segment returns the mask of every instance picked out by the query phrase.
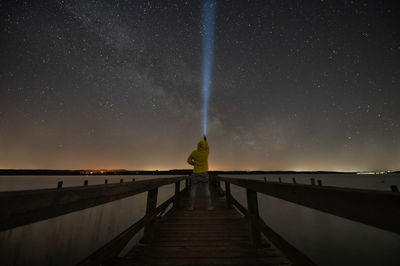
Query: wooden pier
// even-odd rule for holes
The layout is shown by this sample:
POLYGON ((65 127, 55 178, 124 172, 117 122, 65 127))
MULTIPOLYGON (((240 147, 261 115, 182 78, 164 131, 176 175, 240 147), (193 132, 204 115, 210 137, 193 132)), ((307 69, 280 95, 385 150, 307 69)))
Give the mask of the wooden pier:
POLYGON ((188 191, 190 184, 188 176, 165 178, 100 185, 65 188, 59 185, 56 189, 8 192, 0 192, 0 210, 3 214, 0 220, 0 231, 99 205, 142 193, 147 192, 146 215, 78 264, 81 265, 315 265, 312 261, 264 223, 258 213, 257 193, 265 194, 399 234, 400 214, 400 193, 393 191, 378 191, 316 186, 312 179, 310 185, 301 185, 294 182, 290 183, 260 181, 212 176, 209 182, 214 210, 207 210, 204 191, 200 185, 194 210, 188 210, 188 191), (157 206, 158 187, 175 183, 175 192, 173 196, 157 206), (247 208, 240 204, 230 193, 231 184, 245 189, 247 197, 247 208), (121 253, 133 236, 143 229, 144 235, 140 242, 125 254, 121 253), (186 185, 181 189, 182 180, 186 185))
POLYGON ((290 265, 290 261, 275 248, 266 242, 255 248, 252 244, 248 232, 249 228, 246 221, 232 206, 228 206, 214 188, 211 192, 214 209, 208 211, 202 187, 200 186, 194 211, 188 210, 186 194, 179 207, 173 209, 159 220, 155 229, 153 239, 147 244, 138 244, 123 258, 119 258, 117 265, 290 265))

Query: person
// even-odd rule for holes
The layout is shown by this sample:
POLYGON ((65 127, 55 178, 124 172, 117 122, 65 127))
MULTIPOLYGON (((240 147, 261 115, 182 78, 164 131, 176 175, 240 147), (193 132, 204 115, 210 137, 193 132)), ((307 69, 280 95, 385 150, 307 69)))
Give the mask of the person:
POLYGON ((190 193, 189 206, 188 210, 193 210, 195 202, 196 197, 197 187, 200 184, 205 187, 205 191, 207 203, 207 210, 213 210, 213 207, 211 203, 209 184, 208 165, 209 147, 206 136, 204 136, 203 140, 199 142, 197 146, 197 150, 194 150, 189 156, 187 160, 188 163, 194 166, 192 175, 191 176, 191 188, 190 193))

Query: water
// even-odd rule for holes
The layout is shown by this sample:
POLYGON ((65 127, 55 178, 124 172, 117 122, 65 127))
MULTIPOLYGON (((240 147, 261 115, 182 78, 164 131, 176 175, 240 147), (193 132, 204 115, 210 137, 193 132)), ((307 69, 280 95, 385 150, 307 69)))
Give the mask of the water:
MULTIPOLYGON (((146 193, 137 195, 113 202, 39 222, 5 231, 0 233, 0 257, 1 265, 72 265, 78 262, 113 238, 119 233, 141 218, 145 214, 146 193)), ((400 235, 388 232, 294 204, 265 195, 258 194, 260 215, 266 223, 319 265, 397 265, 400 260, 400 235)), ((296 175, 243 175, 235 177, 263 180, 264 176, 271 181, 277 181, 279 176, 285 182, 292 182, 292 177, 296 177, 297 183, 309 184, 310 177, 322 180, 323 184, 328 186, 348 187, 389 191, 389 185, 400 185, 400 175, 338 175, 334 174, 322 175, 300 174, 296 175)), ((76 186, 81 186, 84 180, 89 180, 89 185, 104 183, 104 179, 108 179, 108 183, 118 183, 122 177, 126 183, 133 178, 139 180, 164 177, 168 176, 0 176, 0 191, 48 188, 55 188, 58 181, 64 180, 63 187, 76 186)), ((159 188, 158 205, 174 194, 174 184, 159 188)), ((243 188, 232 185, 231 189, 234 197, 246 207, 245 192, 243 188)), ((131 247, 141 238, 141 232, 130 242, 131 247)))

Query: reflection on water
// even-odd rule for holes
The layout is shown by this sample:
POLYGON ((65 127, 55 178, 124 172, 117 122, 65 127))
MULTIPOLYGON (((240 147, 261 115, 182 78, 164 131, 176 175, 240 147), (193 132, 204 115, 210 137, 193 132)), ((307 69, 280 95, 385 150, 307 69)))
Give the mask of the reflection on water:
MULTIPOLYGON (((145 215, 146 193, 134 196, 88 209, 20 227, 0 233, 0 257, 1 265, 72 265, 78 262, 101 246, 145 215)), ((400 236, 395 234, 327 214, 268 196, 258 194, 260 214, 267 224, 320 265, 397 265, 400 260, 400 236)), ((310 177, 321 179, 324 185, 346 187, 381 190, 389 190, 389 186, 394 184, 400 186, 400 175, 306 175, 277 175, 235 176, 243 178, 260 179, 266 178, 271 181, 277 181, 279 176, 285 182, 292 182, 292 177, 296 177, 297 183, 310 184, 310 177)), ((126 183, 132 176, 27 176, 0 176, 0 191, 48 188, 55 188, 58 181, 64 180, 63 186, 81 186, 84 180, 89 180, 89 185, 104 183, 104 179, 108 179, 110 183, 118 183, 122 177, 126 183)), ((174 191, 174 184, 159 188, 158 205, 172 196, 174 191)), ((232 193, 242 204, 246 206, 245 189, 231 185, 232 193)), ((137 180, 153 178, 155 176, 133 176, 137 180)), ((140 233, 131 243, 136 243, 141 237, 140 233)))

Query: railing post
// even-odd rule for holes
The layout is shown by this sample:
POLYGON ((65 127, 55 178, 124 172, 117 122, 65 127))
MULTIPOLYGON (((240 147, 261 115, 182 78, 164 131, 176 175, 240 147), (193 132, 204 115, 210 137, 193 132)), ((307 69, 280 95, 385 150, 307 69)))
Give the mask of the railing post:
MULTIPOLYGON (((156 189, 149 190, 147 196, 146 215, 150 214, 154 209, 156 209, 157 204, 157 200, 158 188, 154 188, 156 189)), ((148 223, 144 228, 144 234, 143 238, 141 242, 145 243, 149 243, 152 239, 153 238, 154 226, 155 219, 154 219, 148 223)))
POLYGON ((261 242, 261 235, 259 230, 257 229, 256 224, 256 220, 259 216, 258 205, 257 196, 257 192, 254 191, 247 188, 246 187, 247 200, 249 215, 249 227, 250 239, 253 246, 256 247, 260 246, 261 242))
POLYGON ((225 181, 225 185, 226 201, 228 206, 231 205, 231 198, 230 183, 226 181, 225 181))
POLYGON ((175 196, 174 202, 174 206, 177 207, 179 206, 179 200, 178 196, 179 198, 180 186, 180 181, 176 182, 175 183, 175 192, 174 196, 175 196))

